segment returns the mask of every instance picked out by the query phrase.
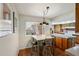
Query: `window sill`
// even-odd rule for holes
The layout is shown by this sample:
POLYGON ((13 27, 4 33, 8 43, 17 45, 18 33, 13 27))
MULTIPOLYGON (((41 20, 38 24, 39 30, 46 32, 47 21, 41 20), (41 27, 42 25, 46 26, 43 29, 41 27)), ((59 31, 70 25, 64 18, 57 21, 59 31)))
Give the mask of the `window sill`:
POLYGON ((12 33, 11 31, 5 31, 7 30, 3 31, 0 31, 0 38, 5 37, 7 35, 8 35, 12 33))

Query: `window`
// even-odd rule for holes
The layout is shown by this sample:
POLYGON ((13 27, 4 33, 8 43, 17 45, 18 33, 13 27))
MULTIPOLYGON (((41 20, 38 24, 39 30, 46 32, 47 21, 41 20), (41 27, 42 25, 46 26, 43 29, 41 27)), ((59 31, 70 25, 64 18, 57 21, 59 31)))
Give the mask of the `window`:
POLYGON ((38 22, 26 22, 26 26, 25 29, 26 35, 35 35, 46 34, 50 34, 50 29, 48 25, 40 25, 40 23, 38 22))
POLYGON ((5 19, 10 20, 11 20, 11 12, 8 6, 6 5, 8 4, 3 3, 3 19, 7 20, 5 19))
POLYGON ((39 33, 38 28, 38 22, 26 22, 26 28, 25 26, 26 34, 27 35, 35 35, 39 33))
POLYGON ((11 12, 7 4, 4 3, 3 6, 3 18, 4 19, 0 20, 0 37, 7 35, 10 33, 12 33, 12 23, 11 16, 11 12))

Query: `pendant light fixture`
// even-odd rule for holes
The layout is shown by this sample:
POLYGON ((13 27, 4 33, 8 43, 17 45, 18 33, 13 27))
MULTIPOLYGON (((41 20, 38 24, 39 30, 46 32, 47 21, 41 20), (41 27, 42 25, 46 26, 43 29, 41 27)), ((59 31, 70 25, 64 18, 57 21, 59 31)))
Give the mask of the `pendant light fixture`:
POLYGON ((41 25, 46 24, 44 25, 48 25, 50 24, 45 21, 45 16, 47 15, 49 8, 49 6, 47 6, 45 11, 43 13, 43 22, 39 24, 41 25))

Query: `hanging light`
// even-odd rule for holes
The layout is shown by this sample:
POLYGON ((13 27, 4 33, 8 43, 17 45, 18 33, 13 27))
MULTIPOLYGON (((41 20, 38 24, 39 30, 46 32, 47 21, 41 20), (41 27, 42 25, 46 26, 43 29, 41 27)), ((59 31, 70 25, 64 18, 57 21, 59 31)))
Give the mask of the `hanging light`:
POLYGON ((46 9, 47 10, 43 12, 43 18, 43 22, 39 24, 41 25, 46 24, 44 25, 48 25, 50 24, 45 21, 45 17, 44 16, 47 15, 49 8, 49 6, 47 6, 46 9))

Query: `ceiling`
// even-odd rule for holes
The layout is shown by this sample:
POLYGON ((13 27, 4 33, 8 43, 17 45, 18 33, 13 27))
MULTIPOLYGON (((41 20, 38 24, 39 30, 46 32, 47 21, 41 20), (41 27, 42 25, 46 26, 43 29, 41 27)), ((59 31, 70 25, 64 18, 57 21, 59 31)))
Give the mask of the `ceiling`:
POLYGON ((17 10, 19 14, 24 15, 33 16, 38 17, 42 17, 43 15, 43 11, 44 11, 46 6, 49 6, 50 8, 46 16, 44 17, 51 18, 61 15, 65 13, 69 13, 70 11, 74 11, 75 7, 75 4, 71 3, 16 3, 15 5, 17 10))

